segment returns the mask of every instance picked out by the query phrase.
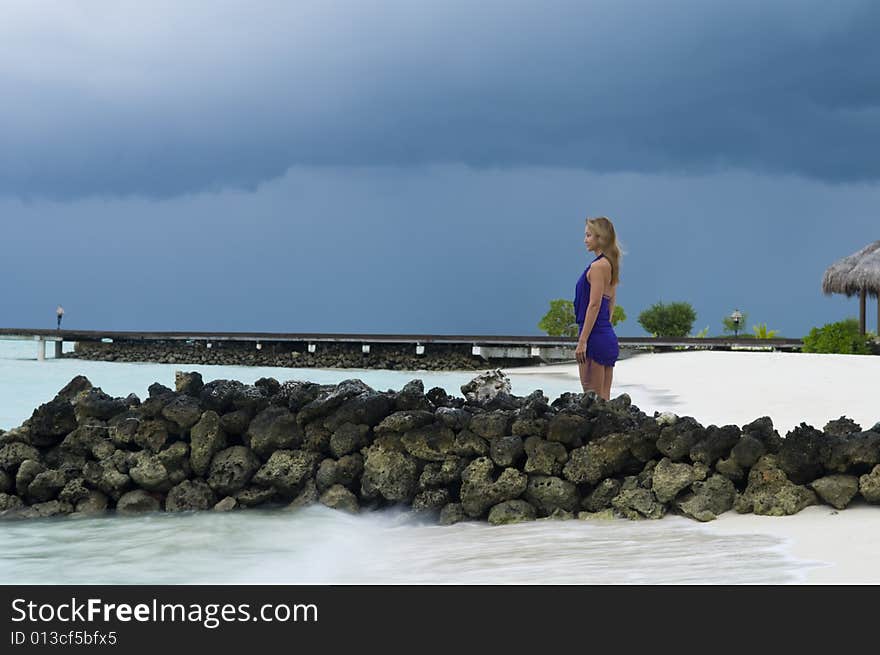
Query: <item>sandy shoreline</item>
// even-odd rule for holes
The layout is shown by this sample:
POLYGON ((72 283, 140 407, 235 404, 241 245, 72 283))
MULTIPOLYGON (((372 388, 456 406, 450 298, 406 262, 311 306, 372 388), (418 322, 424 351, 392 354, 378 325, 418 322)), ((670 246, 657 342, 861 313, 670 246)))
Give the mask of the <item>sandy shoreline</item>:
MULTIPOLYGON (((803 421, 821 430, 827 422, 845 415, 857 422, 865 431, 880 422, 880 405, 876 391, 880 373, 880 357, 796 353, 695 351, 640 355, 617 362, 611 397, 628 392, 634 404, 650 415, 654 411, 670 411, 680 416, 690 415, 705 425, 746 424, 761 416, 770 416, 781 437, 803 421)), ((806 571, 805 584, 880 584, 880 508, 861 501, 839 512, 829 505, 812 506, 791 517, 770 517, 728 512, 703 528, 717 535, 762 534, 784 539, 789 556, 817 564, 806 571)), ((579 391, 577 368, 572 364, 506 370, 512 378, 536 375, 565 376, 572 380, 572 391, 579 391)))

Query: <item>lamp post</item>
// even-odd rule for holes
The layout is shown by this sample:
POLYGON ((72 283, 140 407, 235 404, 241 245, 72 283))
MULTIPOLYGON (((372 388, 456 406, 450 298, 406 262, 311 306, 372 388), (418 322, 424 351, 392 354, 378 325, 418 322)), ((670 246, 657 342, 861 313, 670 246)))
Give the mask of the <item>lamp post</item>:
POLYGON ((737 308, 733 312, 730 317, 734 325, 735 333, 735 338, 739 337, 738 336, 738 331, 740 323, 742 319, 742 315, 737 308))

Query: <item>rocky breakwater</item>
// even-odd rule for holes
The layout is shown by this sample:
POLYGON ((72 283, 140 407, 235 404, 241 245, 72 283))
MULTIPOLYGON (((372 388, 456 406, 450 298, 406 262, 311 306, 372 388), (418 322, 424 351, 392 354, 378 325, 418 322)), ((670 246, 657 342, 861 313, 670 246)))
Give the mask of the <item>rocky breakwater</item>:
POLYGON ((539 390, 525 397, 511 396, 509 381, 498 370, 479 376, 462 388, 463 397, 452 397, 439 387, 426 391, 417 379, 398 392, 373 390, 358 379, 331 385, 263 378, 251 386, 224 379, 205 384, 197 373, 178 373, 175 390, 154 383, 147 399, 110 397, 80 375, 21 426, 0 434, 0 518, 28 518, 164 511, 227 510, 260 506, 299 508, 316 502, 351 513, 397 505, 444 524, 476 519, 498 524, 543 518, 660 518, 671 512, 706 522, 729 510, 771 515, 793 514, 810 505, 824 502, 841 510, 856 499, 880 504, 880 424, 866 431, 845 417, 830 423, 821 431, 802 423, 782 439, 766 416, 743 426, 702 426, 695 419, 667 414, 648 416, 633 405, 625 394, 605 403, 593 394, 565 394, 551 402, 539 390))

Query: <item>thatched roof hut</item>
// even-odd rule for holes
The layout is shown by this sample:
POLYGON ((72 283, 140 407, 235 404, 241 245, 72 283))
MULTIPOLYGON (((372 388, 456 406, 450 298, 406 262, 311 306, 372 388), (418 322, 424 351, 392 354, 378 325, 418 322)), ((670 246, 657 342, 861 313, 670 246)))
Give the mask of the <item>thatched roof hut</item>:
POLYGON ((848 296, 859 295, 860 299, 860 333, 865 334, 865 320, 866 298, 869 295, 878 299, 878 333, 880 333, 880 239, 866 246, 857 252, 841 259, 835 263, 826 270, 823 278, 822 289, 825 294, 840 293, 848 296))

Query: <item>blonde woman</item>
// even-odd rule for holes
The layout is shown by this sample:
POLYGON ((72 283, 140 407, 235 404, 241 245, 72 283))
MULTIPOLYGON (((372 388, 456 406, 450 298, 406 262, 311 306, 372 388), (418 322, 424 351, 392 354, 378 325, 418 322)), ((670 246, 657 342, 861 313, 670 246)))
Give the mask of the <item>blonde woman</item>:
POLYGON ((586 220, 584 243, 588 250, 596 254, 577 282, 574 301, 576 321, 579 327, 579 336, 575 352, 583 391, 595 391, 602 399, 609 400, 614 366, 619 354, 618 340, 611 323, 616 297, 621 255, 613 223, 605 216, 586 220))

